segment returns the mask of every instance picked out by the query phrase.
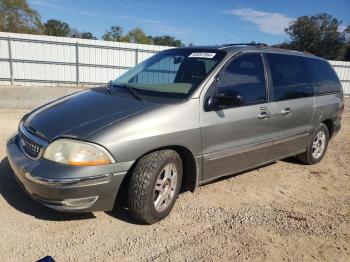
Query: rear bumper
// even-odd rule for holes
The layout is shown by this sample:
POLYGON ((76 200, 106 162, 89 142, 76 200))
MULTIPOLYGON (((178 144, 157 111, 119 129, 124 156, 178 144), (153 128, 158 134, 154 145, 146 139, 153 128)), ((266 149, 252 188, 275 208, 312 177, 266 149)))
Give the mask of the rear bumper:
POLYGON ((81 212, 105 211, 113 209, 117 194, 122 181, 133 162, 111 164, 111 165, 88 167, 74 167, 57 163, 44 159, 33 160, 28 158, 21 150, 18 141, 18 136, 16 135, 7 142, 7 154, 10 165, 19 184, 28 195, 38 202, 46 206, 60 211, 81 212))

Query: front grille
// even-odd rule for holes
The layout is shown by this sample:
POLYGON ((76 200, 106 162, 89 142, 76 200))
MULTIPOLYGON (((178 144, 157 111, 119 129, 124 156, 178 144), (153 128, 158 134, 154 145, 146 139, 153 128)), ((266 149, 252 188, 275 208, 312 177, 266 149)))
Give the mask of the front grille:
POLYGON ((20 134, 20 143, 23 150, 25 154, 26 154, 31 158, 32 158, 36 159, 40 157, 43 150, 45 146, 44 142, 39 138, 35 136, 32 134, 22 126, 21 126, 19 134, 20 134))

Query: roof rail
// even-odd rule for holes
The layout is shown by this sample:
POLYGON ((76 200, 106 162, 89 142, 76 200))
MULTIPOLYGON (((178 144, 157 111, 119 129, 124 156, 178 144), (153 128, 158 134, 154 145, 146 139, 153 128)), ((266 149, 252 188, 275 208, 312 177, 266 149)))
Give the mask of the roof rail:
POLYGON ((264 47, 268 47, 268 45, 264 43, 234 43, 230 44, 226 44, 222 45, 222 47, 237 46, 249 46, 264 47))

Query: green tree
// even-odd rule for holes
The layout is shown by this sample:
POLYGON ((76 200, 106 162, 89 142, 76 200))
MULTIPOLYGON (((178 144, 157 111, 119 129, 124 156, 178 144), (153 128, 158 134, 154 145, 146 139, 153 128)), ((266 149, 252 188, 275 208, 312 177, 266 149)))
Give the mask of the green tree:
POLYGON ((342 60, 349 61, 350 61, 350 45, 348 42, 346 52, 344 56, 344 59, 342 60))
POLYGON ((65 37, 69 36, 71 32, 71 28, 70 27, 67 23, 54 19, 49 19, 44 25, 44 33, 47 35, 54 36, 58 36, 65 37))
POLYGON ((79 29, 73 28, 72 29, 71 28, 68 36, 74 38, 81 38, 81 33, 77 30, 79 29))
POLYGON ((80 34, 80 38, 86 39, 90 39, 95 40, 98 38, 96 37, 90 32, 87 32, 85 31, 80 34))
POLYGON ((88 39, 92 39, 96 40, 97 38, 90 32, 83 31, 85 32, 79 32, 78 29, 74 28, 72 30, 71 28, 69 35, 68 35, 69 37, 78 38, 88 39))
POLYGON ((163 35, 165 36, 153 36, 155 37, 150 36, 148 37, 152 39, 154 44, 157 45, 169 46, 178 47, 184 46, 184 45, 181 40, 177 39, 174 37, 167 35, 163 35))
POLYGON ((302 51, 307 51, 319 56, 321 56, 327 59, 341 59, 344 57, 346 46, 343 34, 339 31, 340 21, 328 14, 324 13, 313 16, 304 16, 300 17, 287 28, 285 29, 286 33, 290 36, 291 40, 290 44, 292 49, 302 51))
POLYGON ((137 27, 137 28, 134 29, 130 31, 125 35, 120 38, 120 41, 123 42, 133 43, 144 44, 153 44, 153 40, 144 33, 143 30, 137 27))
POLYGON ((277 44, 271 46, 273 47, 285 49, 289 50, 292 49, 291 44, 287 42, 284 42, 277 44))
POLYGON ((38 13, 33 9, 29 6, 26 0, 0 0, 0 31, 6 32, 25 33, 38 34, 42 33, 43 25, 42 27, 41 19, 38 13))
POLYGON ((110 41, 120 41, 124 30, 121 26, 114 25, 116 26, 110 26, 110 30, 106 30, 105 33, 102 37, 103 40, 110 41))
POLYGON ((344 36, 347 43, 346 54, 345 52, 344 60, 346 61, 350 61, 350 25, 348 25, 346 29, 344 31, 344 36))
POLYGON ((105 33, 102 37, 103 40, 110 41, 116 41, 129 43, 148 44, 154 44, 159 45, 179 47, 184 46, 181 40, 177 39, 174 37, 168 35, 160 36, 147 36, 141 28, 137 27, 131 30, 125 34, 123 34, 124 30, 122 27, 116 25, 110 27, 110 29, 105 31, 105 33))
POLYGON ((345 40, 347 44, 350 44, 350 25, 348 25, 343 32, 343 35, 345 40))

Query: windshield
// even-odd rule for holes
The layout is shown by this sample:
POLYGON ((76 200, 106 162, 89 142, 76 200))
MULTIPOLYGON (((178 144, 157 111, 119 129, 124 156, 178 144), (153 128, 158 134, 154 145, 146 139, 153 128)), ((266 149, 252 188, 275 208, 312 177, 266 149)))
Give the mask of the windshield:
POLYGON ((171 49, 156 54, 128 71, 112 82, 114 86, 127 86, 133 88, 142 96, 153 96, 169 98, 185 98, 199 86, 199 85, 223 58, 226 53, 219 50, 193 49, 171 49))

